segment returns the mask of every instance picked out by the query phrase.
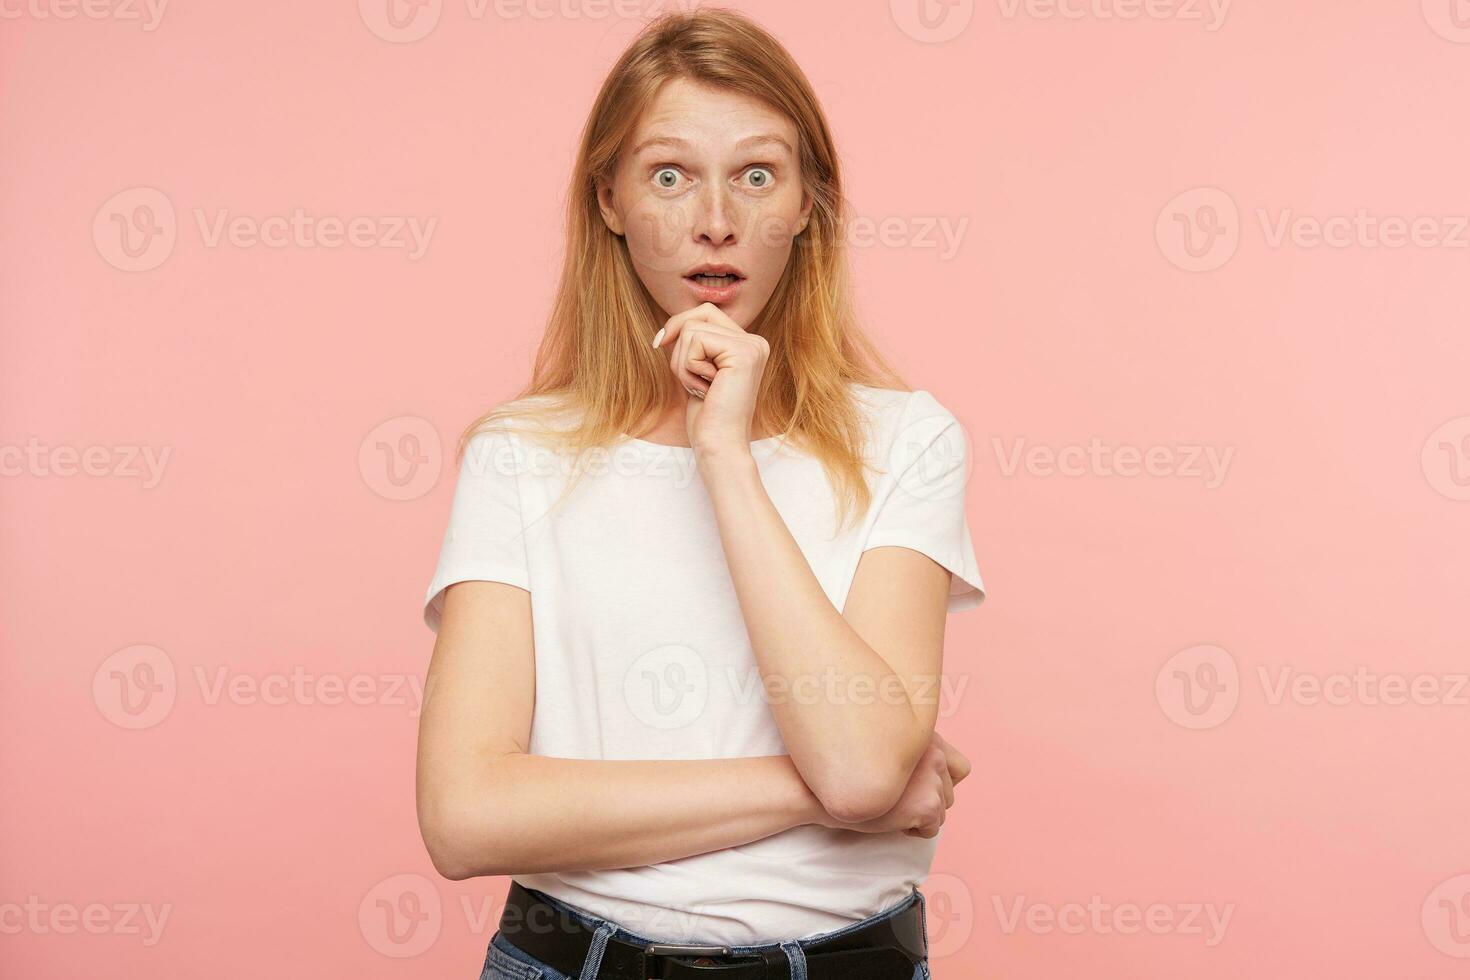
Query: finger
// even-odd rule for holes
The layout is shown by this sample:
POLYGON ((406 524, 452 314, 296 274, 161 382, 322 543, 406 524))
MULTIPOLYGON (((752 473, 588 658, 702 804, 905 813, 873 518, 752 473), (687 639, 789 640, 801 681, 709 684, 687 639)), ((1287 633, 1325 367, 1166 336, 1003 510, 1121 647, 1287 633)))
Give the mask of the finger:
POLYGON ((711 381, 718 371, 718 360, 721 356, 734 350, 735 339, 730 335, 713 331, 703 322, 687 324, 671 355, 670 365, 679 381, 687 387, 699 386, 707 391, 710 381, 703 378, 703 374, 708 372, 711 381))
POLYGON ((687 323, 679 334, 670 351, 669 368, 679 383, 697 397, 702 397, 708 393, 710 381, 697 374, 688 367, 690 345, 698 332, 698 327, 687 323))
POLYGON ((686 369, 712 383, 718 371, 718 366, 713 355, 702 342, 705 336, 702 331, 688 333, 689 342, 683 355, 683 363, 686 369))
POLYGON ((662 335, 657 346, 663 348, 682 333, 691 321, 702 320, 727 332, 738 333, 745 332, 726 313, 713 304, 707 303, 671 316, 662 327, 662 335))
POLYGON ((971 769, 968 759, 956 748, 935 731, 933 735, 934 741, 944 750, 950 774, 953 782, 958 783, 968 775, 971 769))

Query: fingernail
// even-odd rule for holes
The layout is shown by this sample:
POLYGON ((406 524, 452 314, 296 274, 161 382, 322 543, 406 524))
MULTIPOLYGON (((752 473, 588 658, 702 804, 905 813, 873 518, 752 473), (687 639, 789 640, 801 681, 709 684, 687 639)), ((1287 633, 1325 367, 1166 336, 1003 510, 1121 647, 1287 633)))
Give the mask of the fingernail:
POLYGON ((661 327, 655 335, 652 342, 652 346, 657 349, 665 333, 666 328, 661 327))

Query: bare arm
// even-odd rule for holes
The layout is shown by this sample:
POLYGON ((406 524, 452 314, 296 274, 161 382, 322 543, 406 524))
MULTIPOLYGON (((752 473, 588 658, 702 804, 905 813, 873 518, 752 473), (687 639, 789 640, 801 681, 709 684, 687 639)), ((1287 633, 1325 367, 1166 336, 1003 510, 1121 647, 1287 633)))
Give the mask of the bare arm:
POLYGON ((804 824, 835 825, 788 756, 672 761, 576 760, 527 755, 535 696, 535 675, 530 593, 506 583, 460 582, 447 589, 441 623, 426 681, 417 757, 417 803, 419 826, 435 868, 448 878, 642 866, 743 844, 804 824))
POLYGON ((918 698, 915 693, 940 674, 950 572, 926 555, 901 547, 877 547, 863 553, 844 610, 835 609, 768 494, 747 446, 734 446, 699 453, 701 476, 711 495, 726 559, 774 716, 795 765, 829 813, 853 824, 879 816, 895 806, 932 738, 938 709, 934 697, 918 698))

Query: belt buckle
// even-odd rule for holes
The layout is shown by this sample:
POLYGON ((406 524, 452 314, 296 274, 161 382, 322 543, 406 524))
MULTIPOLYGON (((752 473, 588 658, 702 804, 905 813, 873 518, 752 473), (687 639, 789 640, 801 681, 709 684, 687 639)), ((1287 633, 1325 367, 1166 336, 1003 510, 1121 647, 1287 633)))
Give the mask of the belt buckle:
MULTIPOLYGON (((731 947, 720 945, 653 943, 646 946, 643 951, 646 958, 651 959, 660 956, 681 956, 696 957, 731 956, 731 947)), ((659 980, 663 971, 655 966, 656 961, 646 963, 647 968, 654 970, 646 980, 659 980)))

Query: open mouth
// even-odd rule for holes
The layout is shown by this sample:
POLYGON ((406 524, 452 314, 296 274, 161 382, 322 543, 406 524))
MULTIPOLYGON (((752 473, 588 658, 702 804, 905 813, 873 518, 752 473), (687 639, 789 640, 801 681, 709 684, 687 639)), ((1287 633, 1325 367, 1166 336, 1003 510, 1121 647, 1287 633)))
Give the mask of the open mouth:
POLYGON ((685 277, 688 279, 701 285, 717 287, 731 285, 742 280, 743 277, 733 273, 716 274, 698 273, 685 277))

